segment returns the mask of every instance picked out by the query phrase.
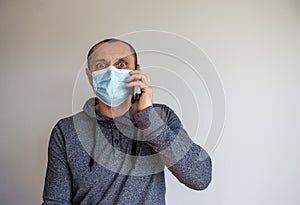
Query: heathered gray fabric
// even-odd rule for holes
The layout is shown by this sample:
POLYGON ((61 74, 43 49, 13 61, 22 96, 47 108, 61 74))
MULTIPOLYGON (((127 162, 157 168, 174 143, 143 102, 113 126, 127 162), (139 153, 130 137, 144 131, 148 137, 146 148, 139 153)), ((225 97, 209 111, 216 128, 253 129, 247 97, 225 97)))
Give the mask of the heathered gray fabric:
POLYGON ((191 141, 175 113, 167 105, 156 104, 132 116, 130 109, 124 116, 113 119, 101 115, 95 111, 96 98, 91 98, 84 106, 83 111, 73 116, 60 120, 54 127, 49 141, 48 162, 43 197, 43 204, 55 205, 74 204, 129 205, 165 205, 165 182, 163 164, 185 185, 196 190, 203 190, 208 186, 211 180, 212 167, 210 158, 205 150, 191 141), (91 155, 95 161, 91 164, 91 155))

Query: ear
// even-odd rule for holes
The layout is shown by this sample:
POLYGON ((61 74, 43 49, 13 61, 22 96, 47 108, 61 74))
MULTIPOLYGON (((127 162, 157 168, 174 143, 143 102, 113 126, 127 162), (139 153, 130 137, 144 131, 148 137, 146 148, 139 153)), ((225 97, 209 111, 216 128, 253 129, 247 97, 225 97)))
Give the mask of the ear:
POLYGON ((93 80, 92 75, 89 68, 87 68, 85 69, 87 77, 91 86, 93 86, 93 80))

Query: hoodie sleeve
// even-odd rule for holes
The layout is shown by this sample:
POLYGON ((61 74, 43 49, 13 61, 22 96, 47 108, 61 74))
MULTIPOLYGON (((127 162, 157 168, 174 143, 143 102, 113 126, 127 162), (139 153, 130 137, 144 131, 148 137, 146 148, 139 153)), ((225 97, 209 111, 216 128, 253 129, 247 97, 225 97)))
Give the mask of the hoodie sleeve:
POLYGON ((212 174, 212 164, 211 159, 207 152, 201 147, 193 142, 189 137, 176 114, 171 109, 164 105, 154 107, 151 106, 141 111, 134 116, 136 122, 147 142, 159 155, 164 163, 172 173, 180 182, 193 189, 200 190, 207 188, 210 183, 212 174))
POLYGON ((65 147, 65 143, 63 135, 60 128, 59 122, 52 131, 50 138, 48 149, 48 161, 45 181, 43 195, 43 205, 64 205, 71 204, 71 176, 67 162, 66 157, 65 147))

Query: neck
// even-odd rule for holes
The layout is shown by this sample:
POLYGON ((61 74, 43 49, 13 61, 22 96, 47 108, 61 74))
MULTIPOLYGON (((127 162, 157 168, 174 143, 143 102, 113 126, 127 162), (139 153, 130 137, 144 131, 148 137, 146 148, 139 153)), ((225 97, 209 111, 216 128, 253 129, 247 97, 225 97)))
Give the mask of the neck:
POLYGON ((115 118, 123 115, 130 109, 131 105, 131 97, 129 96, 123 103, 118 106, 114 107, 111 107, 103 103, 101 100, 97 99, 98 100, 98 104, 96 105, 96 109, 100 114, 110 118, 115 118))

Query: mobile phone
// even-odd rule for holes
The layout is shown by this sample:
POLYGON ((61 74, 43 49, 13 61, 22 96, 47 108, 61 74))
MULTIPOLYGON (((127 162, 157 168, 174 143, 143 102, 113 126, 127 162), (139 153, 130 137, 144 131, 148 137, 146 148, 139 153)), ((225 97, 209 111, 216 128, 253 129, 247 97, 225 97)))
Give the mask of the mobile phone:
MULTIPOLYGON (((133 88, 133 95, 131 101, 133 105, 135 102, 136 101, 139 99, 141 94, 142 94, 140 87, 136 86, 133 88)), ((135 69, 139 69, 140 67, 140 66, 138 63, 135 68, 135 69)))
POLYGON ((134 94, 133 92, 134 96, 139 95, 141 95, 141 91, 140 87, 136 86, 134 88, 134 94))

